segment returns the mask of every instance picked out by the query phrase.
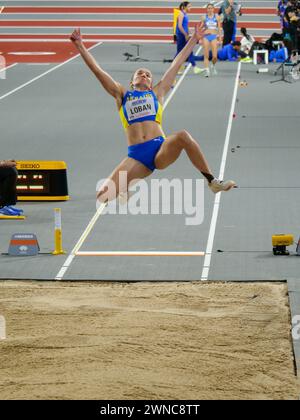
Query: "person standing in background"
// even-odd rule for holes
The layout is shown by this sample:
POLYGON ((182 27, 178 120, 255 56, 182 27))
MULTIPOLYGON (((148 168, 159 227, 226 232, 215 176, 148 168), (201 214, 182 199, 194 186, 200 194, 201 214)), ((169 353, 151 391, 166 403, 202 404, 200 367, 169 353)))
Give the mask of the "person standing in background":
POLYGON ((295 9, 289 9, 287 19, 288 23, 288 27, 286 31, 286 36, 287 38, 287 35, 290 40, 290 49, 289 47, 290 52, 293 50, 299 50, 300 25, 300 18, 297 14, 297 10, 295 9))
POLYGON ((241 51, 242 51, 248 55, 249 55, 250 52, 253 44, 255 42, 255 38, 246 31, 248 30, 244 27, 243 26, 240 30, 241 34, 242 34, 241 43, 241 51))
POLYGON ((20 216, 24 211, 11 206, 15 205, 17 201, 17 192, 16 185, 18 173, 16 167, 16 162, 13 160, 1 160, 0 163, 0 215, 9 216, 20 216))
MULTIPOLYGON (((181 52, 187 43, 190 37, 189 34, 189 21, 188 14, 191 9, 191 3, 187 1, 180 3, 179 9, 181 13, 178 16, 177 20, 176 31, 177 51, 176 56, 181 52)), ((197 74, 201 73, 201 69, 196 66, 196 58, 192 52, 188 58, 188 60, 191 64, 193 68, 194 73, 197 74)), ((180 69, 179 73, 183 71, 180 69)))
POLYGON ((277 13, 280 18, 280 19, 281 26, 282 32, 286 26, 286 22, 284 21, 284 17, 288 2, 287 0, 279 0, 277 8, 277 13))
POLYGON ((217 57, 218 49, 218 42, 221 43, 221 25, 220 16, 216 15, 215 16, 214 5, 210 3, 207 6, 207 14, 202 19, 206 29, 205 31, 205 35, 202 42, 203 43, 204 55, 205 77, 209 77, 210 75, 209 62, 210 48, 212 53, 212 74, 216 76, 217 72, 215 66, 218 59, 217 57))
POLYGON ((223 37, 223 46, 229 44, 233 41, 235 41, 236 25, 236 18, 237 14, 241 15, 241 7, 233 0, 225 0, 220 8, 219 13, 223 15, 223 24, 222 24, 224 36, 223 37))

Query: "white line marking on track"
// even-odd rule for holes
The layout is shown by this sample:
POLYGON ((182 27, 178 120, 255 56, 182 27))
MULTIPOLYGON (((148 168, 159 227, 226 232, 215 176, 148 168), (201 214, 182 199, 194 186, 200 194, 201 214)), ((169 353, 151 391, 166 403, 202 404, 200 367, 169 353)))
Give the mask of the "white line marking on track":
POLYGON ((92 219, 90 221, 85 230, 72 250, 70 254, 67 258, 57 275, 56 274, 55 280, 61 280, 70 266, 76 254, 79 250, 86 239, 88 235, 92 229, 94 225, 102 213, 106 206, 106 204, 101 204, 98 208, 92 219))
MULTIPOLYGON (((26 14, 35 16, 40 15, 45 16, 49 15, 58 16, 63 16, 67 14, 67 15, 82 16, 92 15, 96 17, 97 17, 98 14, 100 16, 104 14, 107 15, 115 15, 115 12, 105 12, 107 11, 101 12, 88 12, 82 13, 80 11, 76 12, 70 12, 66 13, 60 12, 23 12, 17 13, 15 14, 22 15, 26 15, 26 14)), ((150 15, 164 16, 168 17, 173 16, 173 15, 172 11, 166 13, 156 12, 148 12, 144 13, 139 11, 137 12, 124 12, 120 11, 120 12, 122 16, 143 15, 141 16, 150 15)), ((46 20, 48 21, 50 19, 29 19, 32 20, 46 20)), ((21 20, 26 21, 26 18, 21 20)), ((9 19, 12 20, 18 20, 16 19, 9 19)), ((69 20, 71 19, 66 19, 69 20)))
MULTIPOLYGON (((206 249, 204 262, 201 280, 204 281, 208 279, 211 262, 212 253, 215 234, 217 221, 221 197, 221 193, 217 193, 215 197, 211 222, 210 226, 208 239, 206 249)), ((240 61, 238 64, 234 87, 234 88, 231 106, 229 114, 228 123, 224 144, 219 175, 219 179, 223 179, 225 170, 230 138, 231 131, 236 100, 238 88, 238 84, 240 75, 241 67, 240 61)))
MULTIPOLYGON (((4 99, 9 96, 18 91, 29 85, 54 71, 58 69, 64 65, 79 57, 80 54, 75 55, 75 56, 52 68, 38 76, 25 83, 21 85, 9 92, 1 96, 0 95, 0 100, 4 99)), ((89 48, 89 50, 90 50, 102 44, 102 42, 101 42, 89 48)))
POLYGON ((54 52, 31 52, 26 51, 22 52, 11 52, 7 53, 8 55, 23 56, 38 56, 42 55, 43 56, 56 55, 56 53, 54 52))
POLYGON ((8 71, 7 70, 12 68, 18 65, 18 63, 15 63, 11 65, 0 70, 0 73, 4 71, 8 71))
MULTIPOLYGON (((46 24, 40 25, 32 25, 33 27, 38 28, 62 28, 69 27, 75 25, 80 25, 84 29, 86 28, 101 27, 101 25, 91 26, 93 25, 83 25, 91 22, 107 23, 108 22, 112 24, 118 22, 127 23, 126 28, 144 28, 148 22, 155 25, 150 27, 158 27, 159 28, 161 24, 169 24, 169 26, 164 26, 164 28, 172 28, 172 22, 169 20, 165 20, 161 19, 157 20, 151 19, 137 20, 133 20, 123 19, 117 18, 119 19, 108 19, 104 20, 98 19, 73 19, 75 20, 67 19, 30 19, 6 19, 1 21, 5 24, 1 24, 1 27, 6 28, 6 27, 15 28, 27 28, 31 26, 27 25, 23 26, 18 24, 29 22, 28 21, 36 23, 42 22, 46 22, 46 24), (55 22, 61 22, 67 25, 60 25, 57 26, 50 24, 55 22), (16 22, 18 23, 15 25, 10 25, 4 23, 16 22), (140 22, 140 25, 135 24, 140 22)), ((280 22, 276 20, 248 20, 246 21, 242 21, 243 25, 252 24, 280 24, 280 22)), ((197 23, 199 19, 193 17, 190 21, 191 25, 197 23)), ((105 25, 104 28, 116 27, 112 26, 105 25)), ((121 16, 126 15, 122 13, 121 16)))
MULTIPOLYGON (((103 10, 100 12, 96 12, 92 11, 96 6, 73 6, 71 10, 75 10, 66 14, 70 15, 78 15, 82 16, 92 14, 96 15, 99 14, 114 14, 114 12, 104 10, 106 9, 110 9, 114 6, 99 6, 103 10), (83 13, 79 10, 83 8, 91 10, 83 13)), ((131 6, 116 6, 114 7, 120 11, 123 15, 138 15, 144 13, 143 9, 147 9, 153 7, 157 9, 164 9, 169 6, 138 6, 139 10, 136 10, 135 6, 132 6, 132 12, 124 12, 120 9, 124 8, 129 9, 127 8, 131 6)), ((23 15, 29 14, 27 15, 62 15, 66 13, 60 11, 54 12, 43 12, 42 10, 38 12, 34 11, 25 11, 14 13, 8 13, 12 15, 16 14, 23 15)), ((153 15, 168 15, 168 16, 172 14, 172 8, 169 12, 163 12, 165 13, 158 12, 146 11, 146 14, 153 15)), ((265 9, 272 11, 276 10, 276 7, 255 7, 251 8, 246 6, 247 9, 252 9, 256 10, 265 9)), ((53 6, 35 6, 39 9, 48 8, 53 6)), ((54 8, 58 10, 61 8, 66 8, 66 6, 54 6, 54 8)), ((9 8, 13 8, 17 9, 23 6, 13 6, 9 8)), ((192 16, 198 13, 193 11, 189 14, 192 16)), ((208 5, 196 6, 204 8, 208 5)), ((258 16, 265 15, 262 13, 258 13, 258 16)), ((215 5, 216 8, 221 2, 215 5)))
POLYGON ((188 257, 195 256, 203 256, 206 254, 200 251, 196 252, 191 251, 191 252, 186 251, 186 252, 163 251, 82 251, 75 254, 77 256, 124 256, 128 257, 133 256, 155 256, 164 257, 168 256, 177 257, 190 256, 188 257))

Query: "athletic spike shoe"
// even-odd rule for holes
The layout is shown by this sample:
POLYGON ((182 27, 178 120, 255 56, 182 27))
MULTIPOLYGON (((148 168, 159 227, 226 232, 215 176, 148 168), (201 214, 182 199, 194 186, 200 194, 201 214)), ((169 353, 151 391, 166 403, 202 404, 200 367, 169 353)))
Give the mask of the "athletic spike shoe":
POLYGON ((208 185, 212 192, 216 193, 224 191, 228 191, 233 188, 236 187, 236 183, 234 181, 230 180, 225 182, 215 178, 208 185))
POLYGON ((194 66, 193 69, 194 74, 199 74, 203 72, 203 69, 200 68, 196 66, 194 66))
POLYGON ((10 210, 21 215, 22 214, 25 212, 21 209, 11 206, 7 206, 10 210))
POLYGON ((17 213, 11 209, 7 206, 0 208, 0 214, 7 216, 19 216, 20 214, 21 213, 17 213))
POLYGON ((212 65, 211 67, 212 75, 216 76, 218 73, 216 69, 215 65, 212 65))
POLYGON ((209 76, 210 78, 210 72, 209 68, 205 68, 204 75, 204 76, 208 78, 209 76))
POLYGON ((241 59, 240 58, 240 62, 245 63, 252 63, 253 61, 249 56, 241 59))

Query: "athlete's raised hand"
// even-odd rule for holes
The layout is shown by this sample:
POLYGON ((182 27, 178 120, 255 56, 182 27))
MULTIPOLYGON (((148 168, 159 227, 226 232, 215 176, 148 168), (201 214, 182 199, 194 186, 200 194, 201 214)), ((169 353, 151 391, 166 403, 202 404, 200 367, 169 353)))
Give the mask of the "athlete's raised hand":
POLYGON ((82 44, 82 40, 80 28, 76 28, 73 32, 70 37, 70 40, 76 45, 80 45, 82 44))

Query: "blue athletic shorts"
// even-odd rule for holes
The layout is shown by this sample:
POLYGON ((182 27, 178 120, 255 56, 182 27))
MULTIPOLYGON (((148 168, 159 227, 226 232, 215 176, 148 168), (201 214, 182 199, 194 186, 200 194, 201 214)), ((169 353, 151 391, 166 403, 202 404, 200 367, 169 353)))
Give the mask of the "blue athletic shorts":
POLYGON ((213 41, 213 40, 217 39, 217 35, 215 34, 208 34, 204 36, 209 42, 213 41))
POLYGON ((155 162, 154 164, 155 157, 165 139, 165 138, 161 136, 147 141, 146 142, 128 146, 128 157, 132 158, 138 161, 143 164, 153 172, 155 168, 155 162))

